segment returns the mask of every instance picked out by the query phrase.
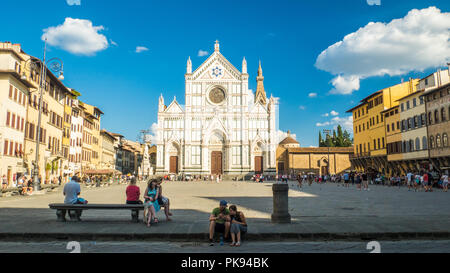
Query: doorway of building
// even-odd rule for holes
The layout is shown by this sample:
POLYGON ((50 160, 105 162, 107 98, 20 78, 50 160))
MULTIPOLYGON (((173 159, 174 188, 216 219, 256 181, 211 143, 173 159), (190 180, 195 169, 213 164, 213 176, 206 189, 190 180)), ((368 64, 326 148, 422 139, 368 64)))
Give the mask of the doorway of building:
POLYGON ((170 159, 170 173, 172 173, 177 174, 178 172, 178 156, 171 156, 170 159))
POLYGON ((211 174, 214 175, 220 175, 223 173, 222 158, 222 152, 218 151, 213 151, 211 154, 211 174))
POLYGON ((263 157, 261 156, 255 156, 255 174, 262 174, 263 172, 263 157))

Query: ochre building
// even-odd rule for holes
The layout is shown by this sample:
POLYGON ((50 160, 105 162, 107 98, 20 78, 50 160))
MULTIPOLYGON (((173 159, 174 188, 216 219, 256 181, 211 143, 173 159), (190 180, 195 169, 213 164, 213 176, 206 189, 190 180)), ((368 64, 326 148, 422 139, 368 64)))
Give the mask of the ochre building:
POLYGON ((353 147, 316 147, 306 148, 300 147, 300 144, 289 135, 285 139, 280 142, 276 152, 277 170, 277 175, 288 174, 294 175, 301 173, 321 175, 332 174, 339 174, 352 169, 352 165, 350 161, 350 155, 353 155, 353 147))

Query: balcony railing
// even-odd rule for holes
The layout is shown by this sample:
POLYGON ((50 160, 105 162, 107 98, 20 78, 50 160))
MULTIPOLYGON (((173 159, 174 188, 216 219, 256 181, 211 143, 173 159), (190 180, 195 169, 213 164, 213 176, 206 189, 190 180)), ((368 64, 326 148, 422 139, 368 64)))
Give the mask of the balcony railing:
POLYGON ((354 154, 350 154, 350 159, 365 158, 370 156, 370 152, 364 152, 362 153, 354 154))

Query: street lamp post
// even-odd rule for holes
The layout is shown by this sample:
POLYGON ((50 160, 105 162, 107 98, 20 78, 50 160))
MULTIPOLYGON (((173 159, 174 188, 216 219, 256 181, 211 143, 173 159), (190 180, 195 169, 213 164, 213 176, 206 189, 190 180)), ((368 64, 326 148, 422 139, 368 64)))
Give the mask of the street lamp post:
MULTIPOLYGON (((47 72, 48 66, 53 71, 60 74, 59 75, 58 79, 62 80, 64 79, 63 72, 63 62, 58 58, 53 58, 46 61, 46 51, 47 39, 45 39, 43 57, 42 61, 38 59, 34 58, 30 58, 27 62, 29 62, 30 70, 36 68, 39 64, 41 71, 40 76, 39 91, 39 109, 37 130, 36 139, 36 154, 35 158, 33 182, 34 191, 40 191, 39 174, 39 149, 41 134, 41 121, 42 117, 43 97, 43 89, 45 88, 47 72)), ((25 74, 23 74, 21 78, 25 80, 27 79, 25 74)))
MULTIPOLYGON (((328 155, 327 172, 328 172, 327 175, 330 176, 330 145, 331 144, 327 143, 328 150, 328 155)), ((323 131, 327 136, 327 141, 328 143, 328 137, 330 136, 331 130, 325 129, 323 131)))

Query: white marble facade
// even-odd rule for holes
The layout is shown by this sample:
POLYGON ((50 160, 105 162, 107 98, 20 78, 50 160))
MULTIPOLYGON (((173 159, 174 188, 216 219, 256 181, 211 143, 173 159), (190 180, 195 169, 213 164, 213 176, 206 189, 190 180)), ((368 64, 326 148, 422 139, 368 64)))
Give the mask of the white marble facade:
POLYGON ((258 71, 258 83, 257 94, 253 95, 248 86, 247 64, 244 57, 242 64, 242 72, 235 68, 220 52, 219 43, 216 42, 214 52, 193 72, 190 57, 187 62, 187 71, 185 75, 185 105, 181 105, 176 98, 166 107, 162 94, 159 99, 157 131, 157 159, 156 174, 181 173, 199 174, 250 175, 255 173, 255 165, 257 173, 275 174, 277 138, 277 98, 272 97, 267 98, 264 90, 261 65, 258 71))

